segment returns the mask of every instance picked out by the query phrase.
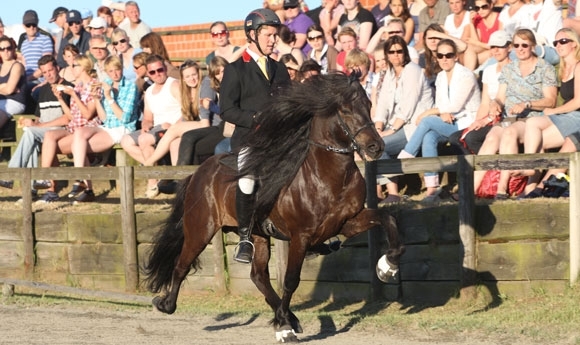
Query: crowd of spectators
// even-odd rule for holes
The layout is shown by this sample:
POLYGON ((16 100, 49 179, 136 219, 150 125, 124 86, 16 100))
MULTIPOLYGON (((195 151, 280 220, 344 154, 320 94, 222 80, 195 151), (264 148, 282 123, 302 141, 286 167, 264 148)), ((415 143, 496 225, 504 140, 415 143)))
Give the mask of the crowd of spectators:
MULTIPOLYGON (((559 0, 532 1, 520 0, 379 0, 367 9, 357 0, 322 0, 309 8, 304 0, 265 0, 262 5, 274 11, 281 22, 271 57, 283 63, 294 82, 305 82, 314 75, 341 72, 349 74, 355 71, 372 104, 371 114, 377 130, 387 146, 383 158, 433 157, 440 154, 441 144, 450 144, 456 153, 481 154, 540 152, 550 149, 575 150, 574 135, 580 131, 580 106, 574 93, 579 47, 580 19, 575 18, 576 2, 570 2, 566 14, 559 0)), ((225 22, 217 21, 209 25, 207 31, 214 46, 212 52, 198 61, 188 60, 179 66, 173 64, 162 38, 143 21, 137 1, 112 2, 95 10, 57 7, 49 20, 62 29, 53 35, 40 29, 37 12, 28 9, 23 15, 24 34, 17 38, 3 37, 3 25, 0 19, 0 127, 14 115, 35 110, 40 119, 23 123, 25 135, 9 167, 38 166, 38 153, 42 147, 42 166, 55 166, 57 153, 72 154, 75 166, 90 165, 95 153, 106 151, 117 143, 140 164, 148 166, 167 161, 172 164, 198 164, 214 153, 231 151, 230 138, 232 125, 222 120, 219 106, 220 84, 225 66, 245 56, 249 42, 239 46, 231 43, 229 30, 225 22), (47 104, 52 98, 54 107, 47 116, 47 104)), ((500 178, 497 199, 513 197, 507 188, 510 177, 517 175, 528 175, 528 188, 520 197, 540 196, 542 173, 534 171, 503 171, 500 178)), ((376 193, 386 203, 401 201, 396 177, 380 178, 376 193)), ((95 200, 90 181, 77 181, 68 196, 80 203, 95 200)), ((437 173, 425 173, 426 202, 439 201, 441 189, 437 173)), ((32 189, 49 188, 39 201, 51 202, 59 199, 54 181, 36 181, 32 189)), ((157 180, 149 180, 145 196, 153 199, 161 189, 157 180)), ((475 177, 476 192, 486 173, 478 172, 475 177)), ((0 181, 0 186, 12 188, 12 181, 0 181)))

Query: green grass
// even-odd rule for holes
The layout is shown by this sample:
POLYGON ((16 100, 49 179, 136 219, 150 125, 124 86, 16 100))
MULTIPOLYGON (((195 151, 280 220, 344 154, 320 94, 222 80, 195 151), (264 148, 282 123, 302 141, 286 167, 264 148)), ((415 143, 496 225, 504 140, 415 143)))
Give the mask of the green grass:
MULTIPOLYGON (((324 326, 326 320, 338 329, 355 328, 359 330, 382 332, 394 332, 416 339, 427 336, 432 340, 459 341, 469 336, 496 341, 552 344, 557 343, 580 344, 580 303, 580 287, 565 289, 561 294, 550 294, 540 290, 525 298, 509 298, 505 296, 492 306, 483 297, 474 300, 452 299, 442 306, 436 306, 382 302, 361 302, 353 303, 328 301, 319 303, 310 301, 293 300, 293 310, 304 326, 316 322, 324 326)), ((235 315, 242 317, 257 315, 269 319, 273 315, 261 297, 249 296, 220 295, 209 292, 204 292, 194 296, 180 296, 177 313, 184 315, 235 315)), ((17 292, 13 297, 3 297, 0 304, 7 304, 43 306, 88 306, 118 310, 150 310, 150 306, 135 304, 117 303, 64 296, 42 295, 31 293, 21 294, 17 292)))

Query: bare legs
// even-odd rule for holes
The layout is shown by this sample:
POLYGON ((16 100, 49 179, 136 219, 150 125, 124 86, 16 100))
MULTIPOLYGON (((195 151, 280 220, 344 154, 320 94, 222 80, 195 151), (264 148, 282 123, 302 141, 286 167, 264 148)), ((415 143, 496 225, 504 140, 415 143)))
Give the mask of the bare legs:
MULTIPOLYGON (((87 152, 103 152, 111 148, 114 144, 113 140, 109 134, 100 127, 84 127, 76 130, 73 135, 72 150, 73 158, 75 167, 83 167, 89 164, 87 156, 87 152)), ((86 185, 88 190, 92 190, 92 182, 89 180, 85 180, 86 185)))

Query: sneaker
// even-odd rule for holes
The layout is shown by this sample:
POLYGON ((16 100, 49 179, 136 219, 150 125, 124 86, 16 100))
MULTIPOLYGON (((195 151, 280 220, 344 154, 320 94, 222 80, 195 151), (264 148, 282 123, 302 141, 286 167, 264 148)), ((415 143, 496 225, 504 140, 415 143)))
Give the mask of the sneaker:
POLYGON ((51 181, 47 180, 38 180, 33 182, 33 189, 47 189, 51 187, 52 187, 52 185, 51 181))
POLYGON ((151 199, 152 199, 159 195, 159 189, 157 185, 150 187, 148 187, 145 193, 145 197, 151 199))
POLYGON ((394 203, 397 203, 401 201, 401 196, 389 194, 387 197, 377 204, 380 205, 386 205, 394 203))
POLYGON ((74 203, 75 205, 80 203, 91 202, 95 200, 96 198, 94 192, 91 190, 84 190, 83 192, 76 197, 74 203))
POLYGON ((86 186, 84 182, 78 181, 74 183, 72 188, 70 192, 68 193, 67 197, 70 198, 74 198, 80 193, 86 189, 86 186))
POLYGON ((59 197, 57 193, 53 191, 48 191, 36 202, 39 203, 50 203, 55 202, 59 200, 59 197))
POLYGON ((13 189, 13 186, 14 182, 12 181, 4 180, 0 180, 0 186, 9 189, 13 189))

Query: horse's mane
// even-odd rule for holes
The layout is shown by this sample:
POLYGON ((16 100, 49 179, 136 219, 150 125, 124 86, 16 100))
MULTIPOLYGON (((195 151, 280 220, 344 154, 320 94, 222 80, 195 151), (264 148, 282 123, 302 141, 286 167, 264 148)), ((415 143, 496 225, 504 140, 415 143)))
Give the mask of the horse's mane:
POLYGON ((352 79, 341 73, 335 73, 327 75, 312 77, 305 82, 293 84, 278 94, 271 98, 257 119, 257 129, 248 136, 247 145, 250 151, 246 158, 244 165, 240 175, 253 175, 259 179, 255 207, 257 220, 261 221, 270 213, 282 189, 290 183, 302 165, 308 153, 311 124, 314 117, 329 117, 335 115, 341 106, 354 104, 360 97, 367 98, 358 81, 352 83, 352 79))

